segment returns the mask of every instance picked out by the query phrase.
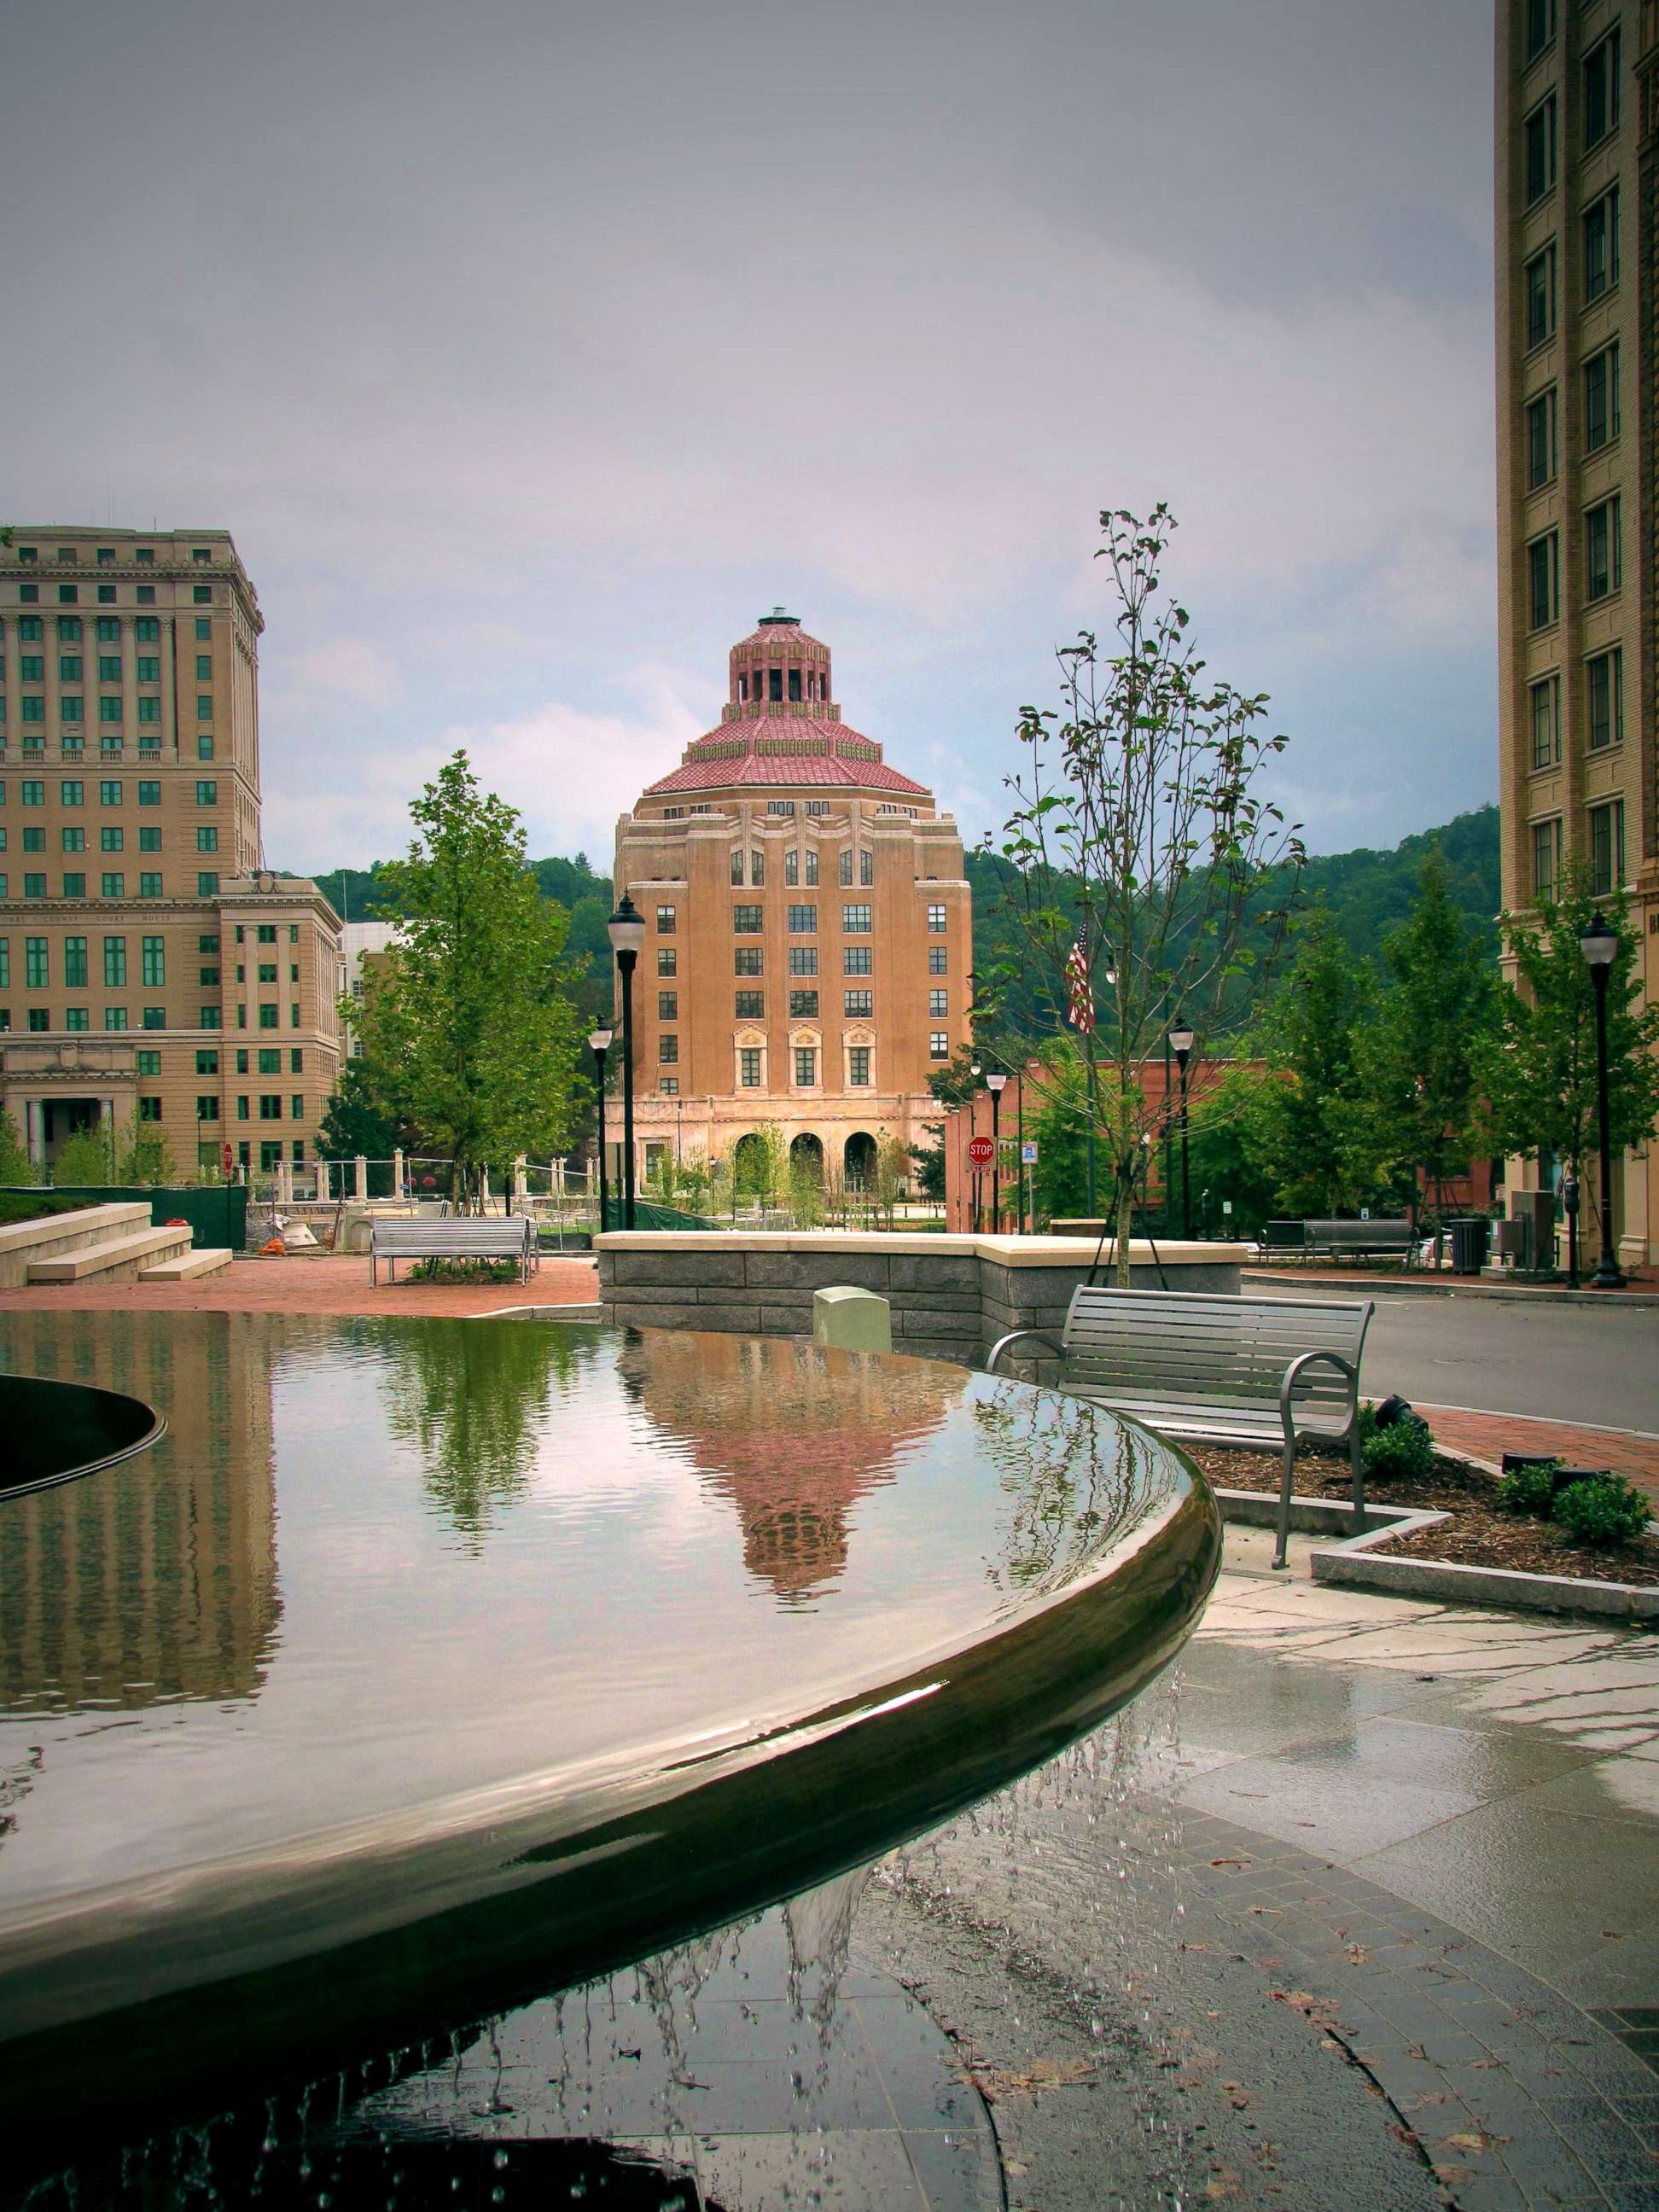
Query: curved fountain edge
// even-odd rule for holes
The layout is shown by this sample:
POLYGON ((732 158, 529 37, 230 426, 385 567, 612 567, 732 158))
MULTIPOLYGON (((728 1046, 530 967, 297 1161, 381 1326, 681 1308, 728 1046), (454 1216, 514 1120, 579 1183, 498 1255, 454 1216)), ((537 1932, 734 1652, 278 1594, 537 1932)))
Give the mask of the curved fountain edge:
POLYGON ((665 1762, 628 1791, 599 1792, 585 1820, 549 1820, 547 1806, 493 1808, 484 1827, 388 1850, 359 1849, 299 1870, 277 1895, 254 1896, 252 1870, 226 1863, 215 1899, 176 1887, 134 1915, 130 1895, 100 1927, 82 1916, 72 1943, 0 1940, 0 2117, 12 2138, 58 2136, 70 2118, 85 2130, 88 2081, 99 2084, 100 2126, 115 2134, 167 2101, 185 2077, 195 2109, 210 2109, 284 2074, 312 2078, 334 2063, 601 1974, 879 1856, 1054 1756, 1124 1705, 1176 1656, 1196 1621, 1220 1563, 1220 1516, 1203 1480, 1174 1452, 1182 1486, 1158 1515, 1103 1553, 1085 1579, 955 1653, 696 1762, 665 1762))

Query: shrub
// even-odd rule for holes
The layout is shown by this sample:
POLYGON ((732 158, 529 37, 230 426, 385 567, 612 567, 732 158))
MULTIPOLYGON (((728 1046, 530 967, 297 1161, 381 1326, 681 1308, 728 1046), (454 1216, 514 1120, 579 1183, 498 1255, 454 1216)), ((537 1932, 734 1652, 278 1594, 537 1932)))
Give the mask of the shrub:
POLYGON ((517 1281, 520 1272, 518 1263, 513 1261, 458 1257, 422 1259, 409 1272, 409 1280, 452 1285, 472 1286, 517 1281))
POLYGON ((1565 1470, 1564 1464, 1559 1459, 1540 1463, 1523 1466, 1504 1476, 1498 1484, 1495 1501, 1500 1510, 1518 1515, 1528 1515, 1547 1520, 1565 1470))
POLYGON ((1648 1498, 1621 1475, 1601 1474, 1580 1480, 1562 1489, 1555 1498, 1551 1518, 1579 1543, 1601 1547, 1614 1547, 1632 1543, 1644 1533, 1650 1517, 1648 1498))
POLYGON ((1364 1472, 1368 1479, 1381 1480, 1421 1478, 1434 1470, 1435 1459, 1432 1433, 1420 1419, 1412 1415, 1382 1427, 1377 1425, 1374 1407, 1368 1405, 1361 1407, 1359 1420, 1364 1472))

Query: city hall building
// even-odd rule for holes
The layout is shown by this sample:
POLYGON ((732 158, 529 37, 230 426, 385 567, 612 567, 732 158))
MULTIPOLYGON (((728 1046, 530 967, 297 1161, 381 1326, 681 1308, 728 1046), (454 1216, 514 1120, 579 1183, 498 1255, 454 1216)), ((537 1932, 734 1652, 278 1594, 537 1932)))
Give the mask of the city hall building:
POLYGON ((337 1079, 339 936, 334 911, 313 883, 264 871, 261 858, 257 596, 228 533, 18 526, 0 551, 0 1103, 14 1117, 33 1162, 49 1164, 73 1131, 156 1125, 180 1172, 220 1172, 226 1158, 258 1171, 316 1158, 318 1128, 337 1079))
POLYGON ((647 926, 635 985, 635 1168, 642 1178, 663 1152, 723 1162, 760 1125, 776 1125, 793 1159, 862 1183, 884 1136, 922 1145, 940 1113, 927 1081, 967 1042, 972 915, 959 834, 928 788, 885 763, 882 746, 845 724, 835 698, 830 649, 779 608, 730 650, 728 693, 720 726, 690 744, 678 767, 650 786, 617 828, 614 882, 631 894, 647 926))

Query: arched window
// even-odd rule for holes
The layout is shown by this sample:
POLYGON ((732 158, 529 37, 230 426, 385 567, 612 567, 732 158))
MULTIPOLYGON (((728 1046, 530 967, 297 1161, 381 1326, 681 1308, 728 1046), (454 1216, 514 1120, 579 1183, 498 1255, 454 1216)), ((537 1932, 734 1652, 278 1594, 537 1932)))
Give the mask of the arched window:
POLYGON ((843 887, 850 887, 853 882, 853 854, 850 848, 841 852, 838 857, 838 883, 843 887))
POLYGON ((870 849, 860 850, 860 886, 871 886, 873 883, 873 854, 870 849))

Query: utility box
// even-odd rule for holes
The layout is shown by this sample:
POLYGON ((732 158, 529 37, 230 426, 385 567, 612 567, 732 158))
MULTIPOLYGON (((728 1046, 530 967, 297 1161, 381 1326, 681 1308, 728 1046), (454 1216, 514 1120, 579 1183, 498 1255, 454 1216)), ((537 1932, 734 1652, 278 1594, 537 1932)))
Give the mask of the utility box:
POLYGON ((832 1286, 815 1291, 813 1300, 813 1340, 816 1345, 853 1351, 887 1353, 893 1350, 889 1300, 869 1290, 851 1286, 832 1286))

